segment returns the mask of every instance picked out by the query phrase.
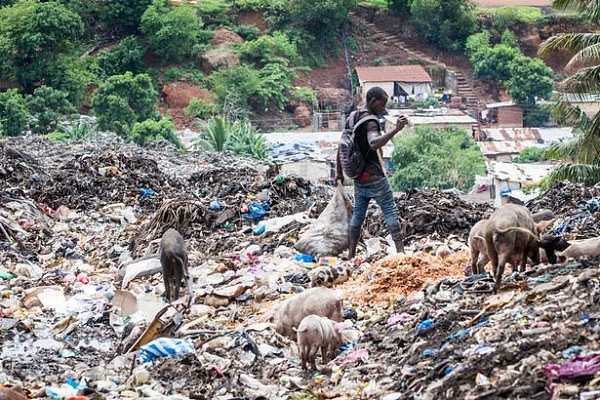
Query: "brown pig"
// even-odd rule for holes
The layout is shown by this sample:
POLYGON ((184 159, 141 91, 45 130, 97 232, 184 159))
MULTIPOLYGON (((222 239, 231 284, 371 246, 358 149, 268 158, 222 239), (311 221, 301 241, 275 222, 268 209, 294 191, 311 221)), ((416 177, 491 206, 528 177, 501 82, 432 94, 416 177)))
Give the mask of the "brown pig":
POLYGON ((306 369, 306 363, 310 361, 312 370, 316 370, 316 356, 320 348, 321 351, 323 365, 325 365, 334 357, 335 348, 343 344, 341 334, 345 324, 333 321, 328 318, 312 314, 305 317, 301 322, 297 330, 297 342, 300 353, 302 364, 302 368, 306 369))
POLYGON ((570 246, 565 249, 564 251, 555 253, 560 261, 563 262, 569 259, 579 259, 583 257, 600 257, 600 237, 594 237, 594 238, 572 241, 570 242, 570 246))
POLYGON ((0 388, 0 400, 27 400, 28 398, 23 392, 21 388, 19 387, 3 387, 5 388, 0 388))
POLYGON ((179 297, 179 292, 182 279, 186 278, 189 298, 188 303, 193 300, 193 290, 191 278, 189 274, 187 266, 188 260, 186 246, 183 238, 177 230, 170 228, 164 234, 161 240, 159 251, 165 288, 165 293, 166 297, 169 302, 176 301, 179 297))
POLYGON ((484 236, 488 256, 491 261, 496 280, 494 290, 498 292, 506 263, 510 262, 515 270, 517 263, 521 264, 519 270, 524 270, 528 256, 531 257, 534 265, 539 264, 538 236, 538 229, 533 220, 531 212, 523 206, 512 204, 507 204, 493 212, 484 228, 484 236))
POLYGON ((546 209, 542 209, 537 212, 532 214, 532 217, 535 223, 538 223, 544 221, 552 220, 555 218, 555 214, 550 210, 546 209))
POLYGON ((316 287, 294 295, 281 304, 277 310, 275 315, 276 331, 280 334, 285 336, 293 340, 297 337, 294 329, 298 327, 302 320, 307 316, 313 314, 331 319, 340 322, 343 320, 342 300, 336 292, 328 288, 316 287))
POLYGON ((487 218, 476 223, 471 229, 469 235, 469 244, 471 255, 471 272, 476 275, 485 273, 485 265, 488 263, 489 259, 487 255, 487 251, 484 237, 485 227, 488 221, 487 218))

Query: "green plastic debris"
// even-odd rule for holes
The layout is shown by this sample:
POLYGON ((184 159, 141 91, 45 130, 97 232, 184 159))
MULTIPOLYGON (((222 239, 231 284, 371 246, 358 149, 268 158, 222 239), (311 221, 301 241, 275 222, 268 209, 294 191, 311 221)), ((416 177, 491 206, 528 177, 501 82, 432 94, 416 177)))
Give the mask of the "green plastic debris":
POLYGON ((0 278, 5 279, 12 279, 16 277, 15 275, 9 272, 0 271, 0 278))
POLYGON ((286 181, 286 177, 282 175, 278 175, 275 180, 275 181, 278 185, 282 185, 286 181))

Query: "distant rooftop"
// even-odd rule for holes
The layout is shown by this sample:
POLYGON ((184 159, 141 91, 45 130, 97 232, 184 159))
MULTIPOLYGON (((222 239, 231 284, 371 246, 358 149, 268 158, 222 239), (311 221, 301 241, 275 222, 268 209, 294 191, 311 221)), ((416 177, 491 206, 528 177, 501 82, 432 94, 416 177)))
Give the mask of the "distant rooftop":
POLYGON ((400 65, 396 66, 361 67, 354 68, 358 77, 361 82, 396 82, 427 83, 432 82, 432 79, 421 65, 400 65))
POLYGON ((568 139, 572 138, 572 128, 567 127, 565 128, 510 128, 482 129, 489 140, 477 142, 480 148, 485 155, 501 154, 517 154, 529 147, 545 147, 564 139, 568 139))

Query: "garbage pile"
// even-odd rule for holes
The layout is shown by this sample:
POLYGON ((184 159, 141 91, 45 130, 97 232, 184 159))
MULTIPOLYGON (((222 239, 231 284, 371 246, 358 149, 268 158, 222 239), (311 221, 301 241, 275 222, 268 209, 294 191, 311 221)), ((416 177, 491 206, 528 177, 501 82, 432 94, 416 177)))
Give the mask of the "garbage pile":
MULTIPOLYGON (((23 392, 31 398, 122 399, 132 398, 177 399, 278 399, 360 398, 403 399, 508 398, 596 398, 600 392, 598 336, 600 320, 597 312, 600 284, 597 259, 532 268, 528 272, 508 274, 498 294, 492 294, 494 282, 489 274, 464 277, 470 257, 465 239, 472 224, 492 212, 490 206, 464 203, 451 192, 413 191, 399 195, 396 200, 407 225, 406 255, 390 254, 394 246, 383 237, 388 234, 381 216, 370 214, 357 259, 345 260, 343 255, 315 256, 299 252, 293 246, 315 223, 333 196, 334 188, 314 185, 301 178, 280 175, 268 165, 229 155, 178 152, 161 142, 142 149, 106 136, 96 143, 53 144, 39 138, 16 138, 0 142, 0 178, 8 183, 0 188, 0 397, 7 391, 23 392), (317 286, 331 288, 343 297, 344 341, 333 361, 314 372, 302 370, 296 343, 277 332, 273 317, 284 301, 317 286), (188 268, 193 281, 193 298, 167 303, 157 248, 166 228, 176 228, 187 241, 188 268)), ((558 214, 554 229, 565 226, 565 235, 589 237, 596 231, 588 221, 596 221, 595 192, 586 192, 558 214)), ((542 197, 533 209, 550 208, 542 197)))
POLYGON ((596 185, 592 187, 587 187, 581 184, 576 184, 568 182, 557 182, 552 187, 543 197, 533 200, 528 204, 528 208, 535 212, 542 209, 548 209, 553 211, 557 217, 555 222, 552 228, 552 232, 559 235, 563 235, 565 239, 579 239, 600 236, 600 185, 596 185))

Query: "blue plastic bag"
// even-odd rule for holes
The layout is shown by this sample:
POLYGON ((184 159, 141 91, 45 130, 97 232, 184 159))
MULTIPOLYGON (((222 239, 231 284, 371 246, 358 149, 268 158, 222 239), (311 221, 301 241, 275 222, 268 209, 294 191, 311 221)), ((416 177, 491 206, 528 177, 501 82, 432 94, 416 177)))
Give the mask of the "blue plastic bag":
POLYGON ((189 338, 182 339, 170 338, 159 338, 141 347, 138 357, 136 359, 136 364, 141 364, 152 361, 159 358, 184 355, 187 354, 195 354, 195 349, 192 340, 189 338))

